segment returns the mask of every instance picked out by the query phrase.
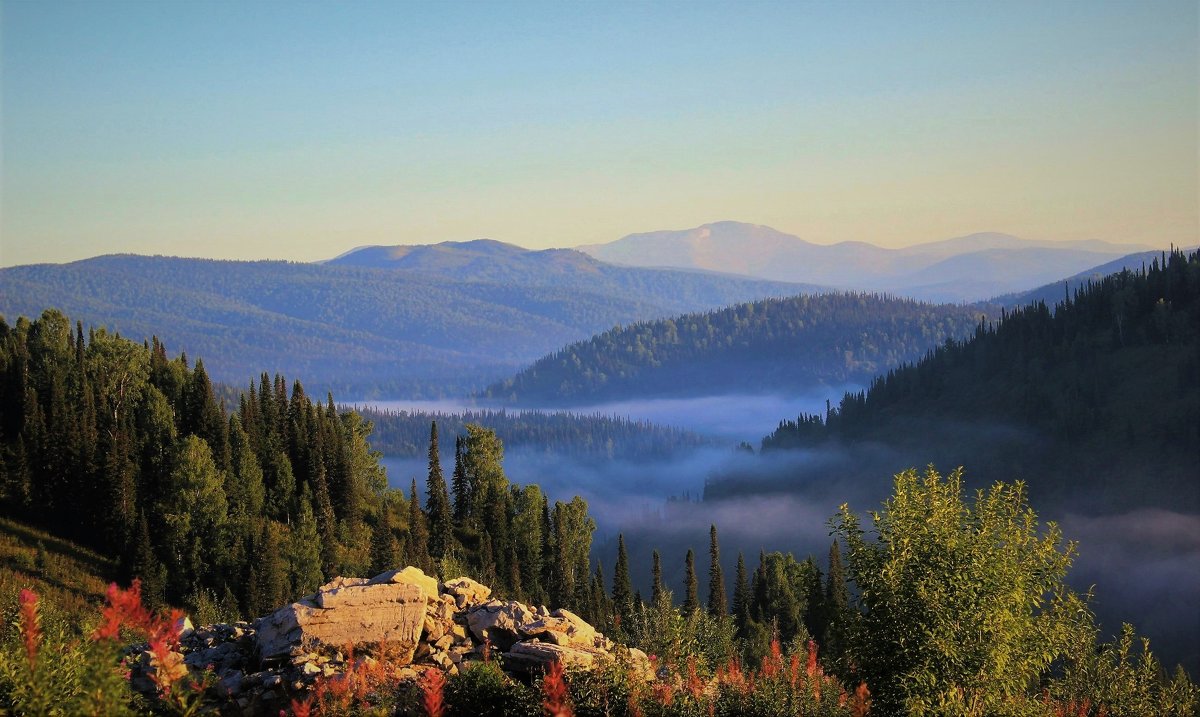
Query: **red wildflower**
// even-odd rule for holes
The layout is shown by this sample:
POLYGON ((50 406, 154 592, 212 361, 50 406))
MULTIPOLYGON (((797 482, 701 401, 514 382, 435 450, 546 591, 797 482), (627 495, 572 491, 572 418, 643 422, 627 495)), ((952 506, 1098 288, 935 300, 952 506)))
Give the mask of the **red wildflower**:
POLYGON ((423 704, 427 717, 444 717, 444 687, 446 683, 445 677, 440 669, 430 669, 425 672, 421 681, 421 687, 423 695, 423 704))
POLYGON ((565 682, 563 666, 560 661, 554 661, 548 667, 542 684, 543 696, 543 707, 548 717, 573 717, 573 712, 569 704, 567 686, 565 682))
POLYGON ((20 632, 23 642, 27 660, 31 672, 35 669, 38 649, 41 643, 42 635, 38 605, 38 595, 30 589, 22 589, 19 594, 20 616, 20 632))

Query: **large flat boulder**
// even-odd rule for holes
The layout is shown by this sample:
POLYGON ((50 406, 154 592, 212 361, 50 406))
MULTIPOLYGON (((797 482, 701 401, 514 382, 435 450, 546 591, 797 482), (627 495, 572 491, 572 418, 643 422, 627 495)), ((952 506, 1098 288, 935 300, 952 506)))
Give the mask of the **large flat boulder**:
POLYGON ((439 600, 439 584, 436 578, 425 574, 419 567, 409 566, 399 570, 389 570, 370 579, 369 585, 396 583, 407 583, 414 584, 421 588, 427 601, 433 602, 439 600))
POLYGON ((413 653, 420 638, 426 612, 426 600, 421 587, 410 583, 387 583, 372 585, 363 583, 321 588, 312 600, 305 600, 283 607, 258 622, 256 635, 259 654, 265 659, 287 656, 297 652, 310 652, 325 648, 339 649, 347 645, 363 645, 388 643, 401 663, 411 662, 413 653))

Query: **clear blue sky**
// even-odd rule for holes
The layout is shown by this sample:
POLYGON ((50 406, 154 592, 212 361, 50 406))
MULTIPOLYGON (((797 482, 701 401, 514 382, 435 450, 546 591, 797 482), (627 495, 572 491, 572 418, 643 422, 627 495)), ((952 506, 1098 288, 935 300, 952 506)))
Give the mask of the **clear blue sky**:
POLYGON ((418 243, 488 237, 536 248, 610 241, 625 234, 730 219, 766 224, 820 243, 857 239, 894 247, 979 231, 1004 231, 1032 238, 1195 244, 1198 230, 1198 18, 1196 1, 1169 2, 517 3, 54 2, 2 0, 0 265, 69 260, 111 252, 315 260, 364 244, 418 243))

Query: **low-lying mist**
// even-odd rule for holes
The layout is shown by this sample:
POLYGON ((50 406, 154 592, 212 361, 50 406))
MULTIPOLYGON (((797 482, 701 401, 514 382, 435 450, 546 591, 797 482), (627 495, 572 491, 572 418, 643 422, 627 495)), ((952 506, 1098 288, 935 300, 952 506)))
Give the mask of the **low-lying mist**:
MULTIPOLYGON (((871 444, 752 454, 735 448, 737 441, 759 439, 783 418, 824 410, 824 398, 725 397, 618 404, 622 415, 668 421, 697 431, 703 425, 729 439, 729 448, 702 448, 668 461, 646 462, 583 460, 528 448, 506 450, 505 469, 512 482, 539 484, 553 501, 582 495, 598 525, 592 551, 611 581, 618 533, 625 534, 635 586, 648 596, 652 550, 661 552, 666 583, 679 597, 683 589, 685 552, 695 550, 702 595, 706 592, 709 525, 717 524, 727 585, 731 589, 738 552, 744 553, 749 571, 755 569, 759 550, 791 552, 800 560, 812 554, 823 571, 832 539, 829 520, 845 502, 862 517, 890 495, 894 473, 932 463, 944 474, 963 464, 968 488, 982 487, 993 480, 1026 478, 1040 451, 1041 438, 1004 425, 939 425, 928 445, 911 445, 900 448, 871 444)), ((1179 661, 1194 675, 1200 673, 1200 537, 1200 512, 1191 496, 1184 496, 1174 509, 1132 509, 1105 496, 1104 488, 1065 495, 1045 483, 1029 485, 1030 502, 1042 521, 1058 520, 1067 538, 1080 543, 1069 581, 1080 593, 1094 588, 1093 606, 1107 638, 1119 632, 1121 622, 1132 622, 1169 669, 1179 661)), ((392 485, 405 488, 414 477, 423 493, 426 460, 388 457, 385 461, 392 485)), ((450 476, 453 456, 443 455, 444 473, 450 476)), ((617 413, 611 404, 592 408, 617 413)))
POLYGON ((419 401, 415 400, 368 400, 349 403, 385 411, 409 411, 455 413, 471 410, 504 408, 511 411, 530 410, 549 413, 565 410, 580 415, 612 415, 690 430, 701 434, 728 440, 733 444, 743 441, 756 445, 762 437, 775 429, 781 420, 793 419, 802 414, 826 412, 826 399, 836 405, 845 393, 859 391, 862 387, 854 385, 818 387, 802 394, 785 396, 768 394, 703 396, 690 398, 639 399, 580 406, 540 407, 504 406, 466 400, 419 401))

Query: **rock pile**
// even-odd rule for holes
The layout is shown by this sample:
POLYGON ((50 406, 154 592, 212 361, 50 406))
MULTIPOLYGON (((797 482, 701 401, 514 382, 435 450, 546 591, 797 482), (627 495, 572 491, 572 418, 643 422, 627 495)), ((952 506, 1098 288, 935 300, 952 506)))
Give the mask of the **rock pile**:
MULTIPOLYGON (((292 698, 310 689, 319 678, 331 678, 348 670, 351 651, 367 660, 383 659, 400 668, 401 677, 416 678, 429 668, 456 675, 468 662, 486 659, 484 654, 499 655, 504 669, 515 674, 536 672, 555 660, 567 666, 588 669, 606 660, 623 660, 634 674, 654 679, 648 658, 639 650, 619 647, 574 613, 491 598, 491 589, 465 576, 441 583, 412 566, 370 578, 336 578, 312 594, 251 623, 220 624, 182 631, 180 649, 183 664, 196 671, 209 670, 216 675, 215 691, 244 714, 275 713, 292 698)), ((147 676, 154 668, 144 645, 133 669, 133 686, 150 692, 154 688, 147 676)))

